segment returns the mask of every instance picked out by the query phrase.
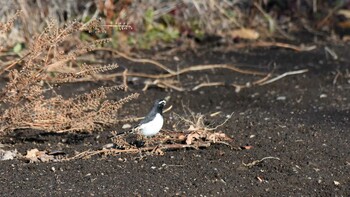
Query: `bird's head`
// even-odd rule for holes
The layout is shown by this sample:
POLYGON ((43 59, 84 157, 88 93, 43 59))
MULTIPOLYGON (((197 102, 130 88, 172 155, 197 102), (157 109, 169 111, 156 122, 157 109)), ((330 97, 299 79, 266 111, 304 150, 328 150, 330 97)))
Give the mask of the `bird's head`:
POLYGON ((160 99, 156 100, 156 101, 154 105, 158 107, 157 108, 161 113, 163 109, 166 104, 166 100, 164 99, 160 99))

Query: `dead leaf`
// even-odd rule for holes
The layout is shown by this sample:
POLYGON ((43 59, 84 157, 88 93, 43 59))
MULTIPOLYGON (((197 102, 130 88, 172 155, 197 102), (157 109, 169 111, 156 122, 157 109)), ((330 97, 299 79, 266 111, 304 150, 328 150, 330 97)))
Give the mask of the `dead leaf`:
POLYGON ((184 135, 179 135, 178 138, 180 141, 184 141, 186 138, 186 136, 184 135))
POLYGON ((224 133, 212 133, 206 138, 210 141, 211 141, 215 143, 218 141, 231 141, 233 140, 224 133))
POLYGON ((40 162, 45 162, 52 161, 54 158, 54 156, 46 154, 46 151, 40 151, 37 149, 32 149, 26 152, 28 153, 23 157, 31 163, 39 162, 42 161, 40 162))
POLYGON ((154 154, 158 155, 162 155, 161 156, 165 154, 164 151, 160 150, 162 149, 157 148, 154 152, 154 154))
POLYGON ((197 130, 193 125, 189 125, 191 126, 186 130, 190 131, 194 131, 197 130))
POLYGON ((243 146, 240 148, 247 150, 249 150, 253 148, 253 146, 243 146))
POLYGON ((193 144, 193 141, 199 139, 200 137, 201 136, 197 133, 193 133, 188 135, 186 140, 186 144, 189 145, 193 144))
POLYGON ((7 150, 7 151, 0 149, 0 158, 1 162, 3 160, 10 160, 14 159, 17 155, 18 154, 17 150, 7 150))
POLYGON ((258 32, 252 29, 251 29, 241 28, 243 29, 234 30, 231 32, 231 36, 234 38, 238 38, 250 40, 255 40, 259 38, 259 36, 260 36, 258 32))

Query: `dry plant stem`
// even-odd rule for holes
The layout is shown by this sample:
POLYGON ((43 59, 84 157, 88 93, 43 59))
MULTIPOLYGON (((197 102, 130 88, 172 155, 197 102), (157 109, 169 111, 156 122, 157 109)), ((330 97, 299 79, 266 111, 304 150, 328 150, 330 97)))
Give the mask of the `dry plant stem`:
POLYGON ((284 73, 283 74, 264 82, 259 84, 259 85, 263 86, 261 85, 264 85, 274 82, 287 76, 292 75, 302 74, 308 72, 308 69, 304 69, 302 70, 292 71, 284 73))
POLYGON ((143 89, 142 90, 142 91, 146 91, 149 87, 153 85, 158 87, 161 88, 165 89, 168 88, 174 89, 180 92, 185 90, 184 88, 176 86, 173 82, 175 81, 167 80, 161 80, 157 79, 152 82, 145 83, 145 85, 143 89))
POLYGON ((213 69, 218 69, 218 68, 231 70, 232 71, 244 74, 261 75, 265 75, 265 73, 240 69, 232 65, 226 64, 221 64, 203 65, 199 65, 193 66, 179 70, 180 71, 174 71, 161 64, 158 62, 152 60, 146 59, 136 59, 129 57, 125 54, 113 49, 105 48, 98 48, 95 50, 103 50, 113 52, 129 60, 134 62, 149 63, 153 64, 167 71, 169 74, 154 75, 150 75, 141 73, 128 73, 128 76, 144 77, 149 78, 156 78, 154 79, 162 78, 166 78, 182 74, 189 72, 206 70, 213 69))
POLYGON ((268 79, 272 76, 272 72, 267 75, 263 78, 258 80, 251 83, 248 83, 244 85, 234 84, 236 83, 228 84, 224 82, 216 82, 206 83, 202 83, 191 89, 194 91, 199 89, 199 88, 215 86, 227 86, 227 85, 235 87, 237 92, 244 88, 248 88, 252 86, 253 85, 260 85, 260 86, 268 84, 276 81, 287 76, 292 75, 301 74, 309 71, 307 70, 309 69, 302 69, 304 70, 293 71, 287 72, 283 74, 269 80, 268 79))
POLYGON ((174 73, 176 72, 168 68, 162 64, 156 61, 148 59, 138 59, 130 57, 127 55, 121 52, 114 49, 106 48, 97 48, 96 50, 110 51, 111 52, 115 53, 120 56, 133 62, 142 63, 149 63, 154 65, 168 72, 169 73, 174 73))
POLYGON ((259 160, 256 160, 252 162, 245 164, 247 163, 241 163, 246 167, 251 168, 256 165, 264 161, 265 160, 270 159, 281 160, 277 157, 273 157, 269 156, 271 157, 265 157, 259 160))
POLYGON ((29 53, 27 54, 19 59, 20 60, 17 60, 11 63, 3 69, 1 69, 0 74, 1 75, 6 71, 13 67, 14 66, 22 61, 30 55, 32 53, 29 53))
POLYGON ((163 77, 170 77, 182 74, 189 72, 198 71, 208 70, 215 69, 226 69, 243 74, 254 75, 265 75, 265 73, 260 72, 240 69, 232 65, 226 64, 214 64, 210 65, 199 65, 193 66, 186 68, 180 70, 173 74, 169 74, 161 76, 163 77))
POLYGON ((202 148, 206 148, 210 146, 210 142, 202 142, 204 143, 199 143, 195 145, 179 144, 170 144, 153 146, 141 148, 135 148, 122 150, 118 149, 106 149, 94 151, 85 151, 78 154, 72 157, 61 160, 64 161, 70 161, 70 160, 86 158, 96 155, 101 154, 111 154, 130 153, 135 153, 152 151, 156 149, 163 151, 163 150, 182 149, 191 148, 195 149, 202 148))
POLYGON ((208 128, 208 130, 212 131, 216 130, 220 127, 227 123, 227 121, 231 118, 234 113, 233 111, 222 123, 212 128, 208 128))
POLYGON ((125 87, 125 92, 127 92, 128 91, 127 78, 128 69, 125 69, 123 73, 123 84, 125 87))
POLYGON ((310 51, 316 49, 316 46, 314 45, 306 47, 302 47, 286 43, 277 42, 273 42, 259 41, 260 42, 250 43, 243 43, 235 45, 234 48, 238 48, 255 47, 277 47, 290 49, 294 50, 298 52, 306 51, 310 51))
MULTIPOLYGON (((154 79, 168 78, 180 75, 185 73, 199 71, 215 69, 226 69, 243 74, 257 75, 262 76, 262 75, 266 75, 266 73, 255 71, 245 70, 237 68, 231 65, 225 64, 216 64, 212 65, 197 65, 182 69, 178 71, 173 74, 159 74, 157 75, 142 73, 125 72, 112 74, 95 74, 94 77, 96 78, 92 78, 88 76, 83 78, 80 78, 73 81, 75 82, 79 82, 97 80, 114 80, 116 76, 117 77, 126 77, 124 76, 138 77, 154 79)), ((179 91, 183 91, 183 88, 172 85, 166 84, 169 87, 179 91)), ((244 85, 233 84, 231 85, 237 88, 243 88, 246 86, 244 85)), ((215 86, 212 84, 206 85, 204 82, 203 87, 208 86, 215 86)), ((226 85, 224 84, 220 84, 223 82, 214 82, 217 83, 221 83, 216 85, 226 85)))
POLYGON ((271 77, 272 73, 273 72, 271 72, 263 78, 253 82, 247 83, 243 85, 236 84, 234 83, 228 84, 224 82, 212 82, 206 83, 208 82, 202 83, 198 85, 193 88, 192 87, 192 91, 194 91, 204 87, 221 86, 233 86, 236 90, 236 92, 238 92, 244 88, 248 88, 252 86, 253 85, 258 85, 266 81, 271 77))
POLYGON ((330 11, 329 12, 316 26, 318 29, 325 25, 334 14, 337 10, 338 11, 341 7, 342 6, 344 5, 341 3, 339 4, 330 11))
POLYGON ((257 2, 254 2, 254 6, 262 13, 267 20, 269 24, 269 27, 270 33, 274 33, 275 30, 277 30, 281 35, 290 40, 294 40, 294 38, 290 35, 285 32, 279 27, 277 23, 257 2))
MULTIPOLYGON (((260 75, 258 76, 266 75, 266 73, 255 71, 246 70, 240 69, 231 65, 227 64, 215 64, 211 65, 197 65, 182 69, 172 74, 161 74, 155 75, 151 74, 139 73, 135 73, 129 72, 128 71, 127 76, 141 77, 146 78, 158 79, 163 78, 168 78, 190 72, 207 70, 216 69, 226 69, 243 74, 254 75, 260 75)), ((111 74, 110 77, 119 77, 123 76, 123 73, 118 73, 114 74, 111 74)))

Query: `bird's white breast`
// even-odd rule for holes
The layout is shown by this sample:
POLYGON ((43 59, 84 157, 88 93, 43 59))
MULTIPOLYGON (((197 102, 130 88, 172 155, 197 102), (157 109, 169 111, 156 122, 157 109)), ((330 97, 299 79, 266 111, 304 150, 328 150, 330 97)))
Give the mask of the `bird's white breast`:
POLYGON ((152 136, 157 134, 161 129, 163 125, 164 119, 163 121, 163 117, 159 114, 156 114, 155 118, 151 121, 147 123, 140 125, 139 129, 140 129, 141 134, 145 135, 146 136, 152 136))

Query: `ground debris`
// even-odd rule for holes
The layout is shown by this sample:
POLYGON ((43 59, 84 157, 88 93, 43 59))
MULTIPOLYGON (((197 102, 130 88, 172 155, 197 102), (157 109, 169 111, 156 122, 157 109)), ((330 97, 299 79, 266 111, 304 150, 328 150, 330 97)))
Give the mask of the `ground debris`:
POLYGON ((25 160, 31 163, 42 162, 46 162, 53 161, 55 156, 47 154, 47 151, 39 151, 39 150, 35 148, 35 149, 28 150, 26 155, 22 158, 25 160))
POLYGON ((16 149, 14 150, 4 150, 0 149, 0 159, 1 161, 6 160, 11 160, 17 157, 19 154, 16 149))
POLYGON ((249 163, 246 163, 248 164, 242 162, 242 164, 246 167, 251 168, 256 165, 257 165, 265 160, 270 159, 281 160, 277 157, 273 157, 269 156, 271 157, 265 157, 259 160, 255 160, 249 163))
POLYGON ((164 131, 150 139, 144 139, 141 135, 133 134, 114 135, 111 143, 104 145, 101 150, 89 150, 79 153, 72 157, 63 159, 68 160, 90 158, 95 155, 112 155, 124 153, 132 154, 145 152, 152 155, 164 155, 166 151, 184 149, 194 149, 207 148, 214 144, 223 144, 233 148, 232 144, 233 139, 221 131, 216 129, 226 123, 231 116, 218 126, 210 128, 204 124, 205 117, 200 114, 191 114, 192 119, 185 119, 184 117, 180 117, 181 125, 185 125, 187 128, 180 131, 164 131), (132 138, 129 136, 133 135, 132 138))

